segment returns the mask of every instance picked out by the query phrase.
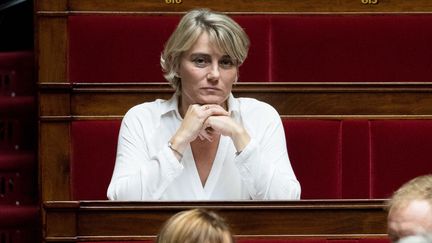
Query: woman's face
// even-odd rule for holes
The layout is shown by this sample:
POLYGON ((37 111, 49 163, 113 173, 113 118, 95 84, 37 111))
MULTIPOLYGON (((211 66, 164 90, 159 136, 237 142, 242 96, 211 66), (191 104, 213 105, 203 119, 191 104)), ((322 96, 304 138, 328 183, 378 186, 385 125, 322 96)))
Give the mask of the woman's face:
POLYGON ((217 47, 210 42, 208 34, 204 31, 192 47, 182 55, 178 74, 181 79, 181 84, 182 106, 187 109, 190 104, 217 104, 226 108, 225 102, 230 94, 232 89, 233 84, 237 78, 237 67, 233 60, 225 53, 221 52, 217 47))

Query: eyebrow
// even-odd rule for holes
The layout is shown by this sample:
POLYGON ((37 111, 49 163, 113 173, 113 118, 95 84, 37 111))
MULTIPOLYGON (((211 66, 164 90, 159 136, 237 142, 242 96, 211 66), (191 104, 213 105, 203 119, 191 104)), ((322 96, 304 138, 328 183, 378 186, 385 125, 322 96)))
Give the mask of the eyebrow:
POLYGON ((191 58, 200 57, 202 56, 207 58, 211 56, 210 55, 206 53, 192 53, 190 56, 191 58))
MULTIPOLYGON (((198 52, 199 53, 194 53, 190 54, 191 59, 192 58, 201 57, 201 56, 207 58, 211 57, 211 55, 206 53, 202 53, 198 52)), ((227 54, 223 55, 222 56, 220 59, 227 58, 232 58, 227 54)))

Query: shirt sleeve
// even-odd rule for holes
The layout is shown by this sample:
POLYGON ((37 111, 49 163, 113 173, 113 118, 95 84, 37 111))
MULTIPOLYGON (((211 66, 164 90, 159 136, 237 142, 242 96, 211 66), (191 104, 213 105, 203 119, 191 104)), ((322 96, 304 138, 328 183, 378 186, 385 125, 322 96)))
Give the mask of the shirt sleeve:
MULTIPOLYGON (((270 112, 266 112, 260 117, 266 117, 264 123, 259 122, 260 128, 256 127, 250 142, 240 154, 234 159, 241 175, 242 179, 248 190, 252 199, 259 199, 263 200, 268 199, 288 200, 295 199, 300 199, 300 185, 294 173, 287 153, 285 135, 282 123, 279 115, 274 109, 270 112)), ((255 128, 250 126, 249 130, 255 128)))
POLYGON ((120 129, 118 143, 116 160, 113 175, 107 193, 108 200, 158 200, 172 181, 182 173, 184 166, 177 159, 167 144, 158 149, 150 147, 156 144, 151 141, 145 141, 149 138, 144 135, 145 130, 149 131, 153 130, 151 124, 132 112, 125 115, 120 129), (157 151, 151 155, 149 151, 157 151))

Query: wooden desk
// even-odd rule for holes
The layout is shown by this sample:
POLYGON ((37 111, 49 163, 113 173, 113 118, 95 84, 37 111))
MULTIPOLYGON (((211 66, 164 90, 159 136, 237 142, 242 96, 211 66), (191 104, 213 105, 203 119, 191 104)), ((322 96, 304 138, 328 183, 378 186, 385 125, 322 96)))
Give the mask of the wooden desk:
POLYGON ((107 201, 50 201, 43 203, 43 231, 44 242, 69 242, 123 240, 143 240, 154 239, 163 223, 172 215, 179 211, 195 208, 207 208, 215 211, 225 218, 231 226, 236 238, 300 238, 309 237, 332 238, 385 237, 386 233, 386 220, 385 201, 381 200, 304 200, 300 201, 245 201, 223 202, 129 202, 107 201))

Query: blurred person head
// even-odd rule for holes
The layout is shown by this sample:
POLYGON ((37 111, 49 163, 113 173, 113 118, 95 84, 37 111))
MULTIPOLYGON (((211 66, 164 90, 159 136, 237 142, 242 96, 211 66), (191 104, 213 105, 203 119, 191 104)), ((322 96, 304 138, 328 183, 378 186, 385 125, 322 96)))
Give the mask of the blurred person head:
POLYGON ((397 243, 432 243, 432 234, 418 234, 420 235, 415 235, 404 237, 398 240, 397 243))
POLYGON ((194 210, 183 211, 176 214, 167 221, 162 228, 156 240, 156 243, 233 243, 234 241, 229 228, 224 219, 213 212, 201 209, 192 209, 194 210))
POLYGON ((388 233, 391 240, 395 242, 404 237, 421 234, 432 233, 432 175, 425 175, 414 178, 401 186, 393 195, 389 202, 388 209, 388 233))

